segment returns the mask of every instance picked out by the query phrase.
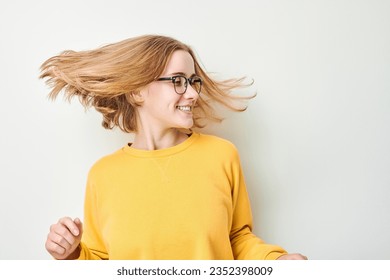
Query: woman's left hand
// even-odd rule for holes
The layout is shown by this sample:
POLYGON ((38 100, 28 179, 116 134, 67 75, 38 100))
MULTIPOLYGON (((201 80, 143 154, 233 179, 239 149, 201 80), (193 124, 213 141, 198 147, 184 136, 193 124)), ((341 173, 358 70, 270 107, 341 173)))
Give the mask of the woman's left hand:
POLYGON ((295 254, 288 254, 280 256, 277 260, 308 260, 308 258, 307 257, 303 255, 298 253, 293 253, 295 254))

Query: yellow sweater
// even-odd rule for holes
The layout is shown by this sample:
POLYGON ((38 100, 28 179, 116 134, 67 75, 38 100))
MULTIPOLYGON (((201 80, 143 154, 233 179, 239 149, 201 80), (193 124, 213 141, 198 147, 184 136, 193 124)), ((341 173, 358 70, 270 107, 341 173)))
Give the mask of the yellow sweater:
POLYGON ((126 146, 118 151, 97 161, 90 170, 86 189, 84 223, 84 233, 82 238, 80 259, 185 259, 275 259, 287 252, 278 246, 266 244, 251 232, 252 219, 249 201, 237 151, 233 144, 215 136, 193 133, 187 140, 176 146, 165 149, 151 151, 139 150, 126 146))

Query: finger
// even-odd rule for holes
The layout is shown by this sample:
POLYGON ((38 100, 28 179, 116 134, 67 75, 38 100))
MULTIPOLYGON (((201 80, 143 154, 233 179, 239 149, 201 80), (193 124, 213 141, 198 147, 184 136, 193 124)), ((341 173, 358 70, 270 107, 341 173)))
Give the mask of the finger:
POLYGON ((277 259, 279 260, 307 260, 307 257, 301 254, 295 253, 293 254, 288 254, 282 255, 282 256, 277 259))
POLYGON ((307 257, 301 254, 295 254, 295 255, 294 259, 299 260, 307 260, 307 257))
POLYGON ((83 229, 83 225, 80 219, 78 218, 77 217, 74 221, 74 222, 78 228, 79 232, 79 235, 82 235, 83 229))
POLYGON ((57 224, 52 227, 51 232, 53 241, 58 243, 60 245, 66 246, 63 242, 65 241, 70 244, 70 246, 74 244, 76 242, 76 238, 75 237, 69 230, 65 225, 61 224, 57 224), (62 238, 64 240, 59 240, 62 238))
POLYGON ((64 255, 66 251, 66 249, 61 246, 53 241, 49 239, 46 242, 45 247, 48 252, 54 257, 57 258, 60 256, 64 255))
MULTIPOLYGON (((66 238, 54 232, 50 232, 48 235, 47 241, 48 245, 50 243, 56 245, 62 248, 66 251, 70 249, 72 245, 69 242, 66 238)), ((51 248, 55 248, 54 247, 52 244, 51 248)), ((62 252, 58 251, 56 252, 60 253, 62 252)))
POLYGON ((70 218, 68 217, 64 217, 59 220, 59 223, 67 227, 71 233, 75 236, 77 236, 81 233, 80 232, 77 226, 74 221, 70 218))
POLYGON ((52 241, 56 243, 62 247, 67 251, 71 249, 71 248, 76 242, 76 240, 73 235, 69 234, 69 233, 66 235, 65 236, 54 233, 53 233, 51 237, 50 237, 52 241))

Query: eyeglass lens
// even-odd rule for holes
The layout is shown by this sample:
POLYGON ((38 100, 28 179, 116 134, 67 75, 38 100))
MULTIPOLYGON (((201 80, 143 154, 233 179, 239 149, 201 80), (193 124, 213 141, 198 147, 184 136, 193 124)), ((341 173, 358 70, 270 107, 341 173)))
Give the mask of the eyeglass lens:
POLYGON ((193 89, 198 93, 200 93, 201 89, 202 82, 200 78, 199 77, 195 77, 189 78, 187 81, 187 78, 182 76, 177 76, 173 78, 173 85, 174 83, 175 91, 179 94, 183 94, 185 93, 187 89, 188 83, 189 82, 193 89))

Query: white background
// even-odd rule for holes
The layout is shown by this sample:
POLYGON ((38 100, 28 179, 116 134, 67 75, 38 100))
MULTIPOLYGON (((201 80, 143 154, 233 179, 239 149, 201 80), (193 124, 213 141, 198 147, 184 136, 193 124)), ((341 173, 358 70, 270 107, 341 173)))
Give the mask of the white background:
POLYGON ((300 252, 312 259, 390 259, 390 42, 390 1, 302 0, 181 1, 177 0, 151 1, 54 0, 20 1, 2 1, 0 5, 0 118, 1 122, 0 159, 0 259, 51 259, 44 247, 49 226, 63 216, 82 217, 86 175, 91 165, 102 156, 118 149, 133 138, 117 130, 109 131, 101 127, 101 116, 92 109, 85 112, 76 99, 70 104, 60 98, 53 102, 47 99, 49 90, 39 78, 39 66, 48 58, 66 49, 81 50, 90 49, 142 34, 159 34, 171 36, 193 46, 206 70, 227 78, 245 75, 256 82, 247 92, 257 91, 258 96, 250 101, 248 110, 243 113, 225 113, 226 121, 221 125, 208 127, 205 131, 231 140, 239 149, 251 199, 256 233, 269 243, 279 244, 291 252, 300 252))

